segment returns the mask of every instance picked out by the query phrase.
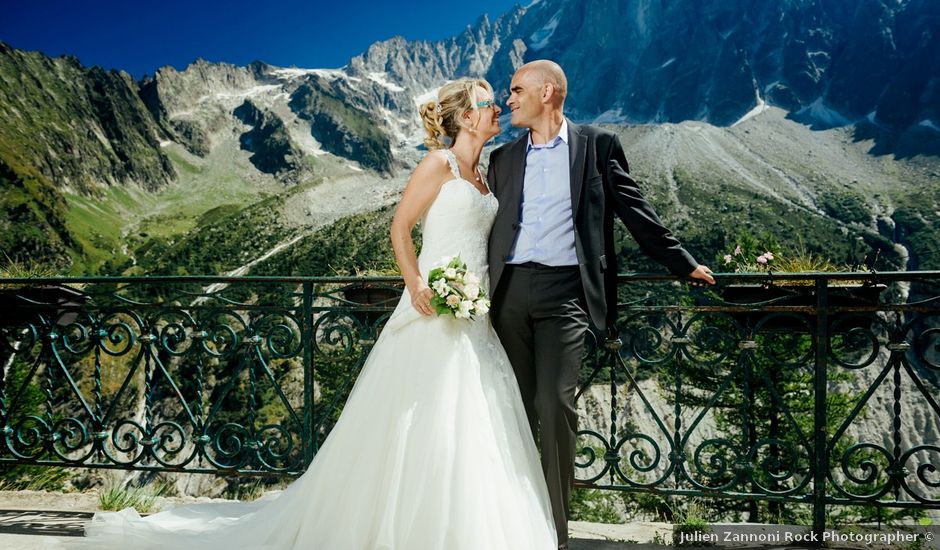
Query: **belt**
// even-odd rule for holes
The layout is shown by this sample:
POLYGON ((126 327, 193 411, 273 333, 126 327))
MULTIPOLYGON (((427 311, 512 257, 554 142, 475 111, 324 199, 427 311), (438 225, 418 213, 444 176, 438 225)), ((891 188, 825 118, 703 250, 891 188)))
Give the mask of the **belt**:
POLYGON ((557 272, 580 271, 580 265, 551 266, 535 262, 530 261, 519 264, 506 264, 506 268, 511 268, 542 271, 549 272, 557 272))

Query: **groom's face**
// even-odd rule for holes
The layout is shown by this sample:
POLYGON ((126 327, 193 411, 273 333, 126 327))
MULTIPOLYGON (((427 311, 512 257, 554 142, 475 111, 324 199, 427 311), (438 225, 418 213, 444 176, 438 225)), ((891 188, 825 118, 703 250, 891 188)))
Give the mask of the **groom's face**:
POLYGON ((507 104, 511 111, 511 124, 515 127, 531 127, 536 121, 542 110, 541 98, 543 85, 537 71, 522 70, 515 73, 510 84, 510 94, 507 104))

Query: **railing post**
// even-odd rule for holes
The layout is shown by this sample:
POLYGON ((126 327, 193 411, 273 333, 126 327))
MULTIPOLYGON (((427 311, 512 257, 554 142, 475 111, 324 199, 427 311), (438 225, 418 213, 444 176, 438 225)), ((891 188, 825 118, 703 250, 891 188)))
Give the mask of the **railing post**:
POLYGON ((812 529, 816 540, 821 541, 826 524, 826 482, 828 466, 827 401, 827 375, 829 348, 828 313, 828 280, 824 277, 816 278, 815 285, 817 298, 816 311, 816 322, 814 343, 815 355, 814 388, 814 414, 813 523, 812 529))
POLYGON ((314 382, 313 341, 312 303, 313 299, 313 283, 305 280, 302 285, 302 308, 301 325, 303 349, 304 394, 303 413, 303 427, 304 471, 309 465, 313 459, 317 439, 313 433, 313 386, 314 382))
POLYGON ((7 435, 12 432, 7 411, 7 395, 6 382, 7 371, 11 369, 16 357, 14 348, 12 345, 7 352, 5 343, 0 342, 0 457, 9 454, 12 449, 7 447, 7 435))

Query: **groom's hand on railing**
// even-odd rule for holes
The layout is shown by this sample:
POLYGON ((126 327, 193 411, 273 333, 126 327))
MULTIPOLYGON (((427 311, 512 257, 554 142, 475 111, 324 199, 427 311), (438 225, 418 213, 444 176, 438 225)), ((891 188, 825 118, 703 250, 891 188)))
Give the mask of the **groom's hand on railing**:
POLYGON ((691 282, 692 286, 702 287, 706 284, 715 285, 715 280, 712 276, 712 271, 706 266, 702 265, 698 265, 694 271, 689 276, 692 280, 691 282))

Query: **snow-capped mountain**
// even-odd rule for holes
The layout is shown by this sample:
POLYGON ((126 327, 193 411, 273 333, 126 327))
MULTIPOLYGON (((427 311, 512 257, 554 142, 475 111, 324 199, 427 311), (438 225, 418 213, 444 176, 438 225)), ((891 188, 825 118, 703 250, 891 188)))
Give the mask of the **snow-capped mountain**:
MULTIPOLYGON (((109 190, 125 186, 146 193, 114 209, 115 224, 128 231, 122 217, 135 209, 149 214, 150 193, 173 186, 211 185, 215 189, 237 189, 228 200, 252 200, 294 185, 364 173, 379 179, 406 172, 420 156, 423 134, 416 108, 448 80, 463 76, 485 77, 494 85, 499 100, 505 100, 512 72, 527 60, 553 58, 565 68, 570 83, 566 112, 577 121, 600 123, 676 123, 696 121, 728 128, 773 108, 811 129, 849 127, 857 140, 873 140, 872 153, 905 158, 940 156, 940 4, 935 0, 539 0, 494 18, 484 16, 457 36, 441 41, 408 41, 400 37, 378 42, 340 69, 274 67, 259 61, 244 67, 198 60, 181 72, 167 66, 140 83, 123 72, 84 68, 75 57, 53 58, 0 45, 0 208, 8 214, 0 244, 15 257, 80 257, 90 248, 110 246, 104 236, 77 238, 64 195, 102 198, 109 190)), ((223 204, 224 193, 200 206, 210 208, 223 204)), ((188 223, 196 223, 201 213, 192 204, 188 223)), ((98 232, 96 224, 83 221, 85 230, 98 232)))
POLYGON ((353 60, 348 67, 367 66, 369 71, 387 71, 392 82, 409 89, 426 89, 453 75, 486 76, 505 98, 511 73, 524 62, 542 57, 559 61, 569 77, 569 111, 576 119, 639 123, 699 120, 719 125, 730 125, 763 103, 778 106, 811 123, 831 128, 865 119, 897 129, 919 124, 935 128, 940 118, 940 6, 932 0, 786 0, 775 2, 756 0, 704 0, 672 2, 661 0, 542 0, 491 22, 485 17, 457 39, 439 43, 408 42, 396 39, 374 45, 366 54, 353 60))
POLYGON ((570 90, 567 111, 576 120, 604 123, 654 123, 699 120, 726 127, 771 105, 816 128, 827 128, 867 121, 890 131, 936 130, 940 124, 940 10, 929 0, 789 0, 780 2, 707 0, 669 3, 661 0, 542 0, 492 19, 485 16, 458 36, 438 42, 407 41, 399 37, 377 43, 339 70, 282 69, 257 63, 245 68, 197 63, 181 73, 165 68, 141 88, 143 97, 154 96, 155 112, 162 113, 177 139, 197 152, 206 146, 207 135, 242 102, 250 102, 283 120, 286 149, 274 148, 275 152, 333 153, 377 170, 393 170, 395 153, 412 150, 422 139, 415 105, 431 97, 445 81, 461 76, 487 77, 504 100, 513 71, 527 61, 540 58, 556 59, 567 71, 570 90))

